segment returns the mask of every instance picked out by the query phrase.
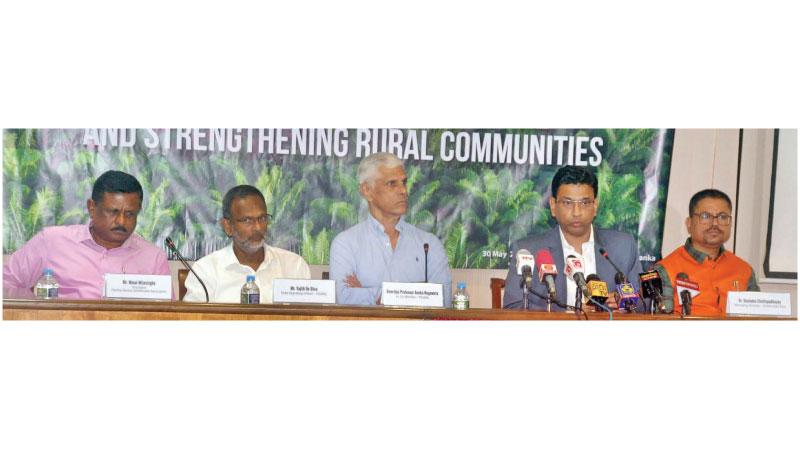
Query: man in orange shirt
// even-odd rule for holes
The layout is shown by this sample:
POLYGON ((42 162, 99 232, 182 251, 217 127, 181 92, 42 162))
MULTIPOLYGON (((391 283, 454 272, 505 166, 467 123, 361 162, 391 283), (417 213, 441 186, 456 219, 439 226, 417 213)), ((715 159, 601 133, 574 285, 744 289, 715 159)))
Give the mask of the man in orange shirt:
POLYGON ((690 201, 689 216, 685 221, 689 236, 684 245, 674 251, 654 266, 661 276, 664 292, 664 298, 674 298, 675 314, 681 314, 680 298, 675 287, 677 278, 683 278, 699 286, 699 292, 691 299, 691 314, 701 316, 724 317, 726 313, 727 294, 731 291, 758 291, 759 287, 756 281, 754 269, 745 261, 725 249, 723 245, 730 237, 732 221, 732 204, 730 198, 723 192, 713 189, 706 189, 695 194, 690 201))

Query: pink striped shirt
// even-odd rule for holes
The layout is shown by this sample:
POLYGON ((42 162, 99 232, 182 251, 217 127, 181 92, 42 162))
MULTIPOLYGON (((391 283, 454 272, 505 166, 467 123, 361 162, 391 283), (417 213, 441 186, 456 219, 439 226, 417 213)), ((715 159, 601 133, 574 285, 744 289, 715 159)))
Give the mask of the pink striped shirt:
POLYGON ((105 273, 114 273, 171 275, 166 255, 163 251, 134 233, 119 248, 107 249, 94 241, 89 230, 89 224, 75 225, 46 227, 12 255, 3 270, 3 288, 6 295, 32 297, 31 289, 47 267, 52 269, 59 284, 59 298, 84 299, 102 299, 105 273))

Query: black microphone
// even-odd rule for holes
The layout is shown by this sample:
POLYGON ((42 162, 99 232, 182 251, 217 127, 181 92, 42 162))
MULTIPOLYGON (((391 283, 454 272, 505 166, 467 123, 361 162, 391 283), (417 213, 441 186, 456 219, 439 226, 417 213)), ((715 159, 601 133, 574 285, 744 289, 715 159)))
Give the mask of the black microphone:
POLYGON ((424 243, 423 248, 425 256, 424 266, 425 270, 425 283, 428 283, 428 259, 429 245, 428 243, 424 243))
POLYGON ((610 258, 607 251, 603 247, 599 247, 598 251, 612 266, 617 272, 615 275, 615 284, 621 284, 627 282, 627 279, 625 275, 619 268, 610 258), (620 276, 622 281, 618 281, 620 276))
POLYGON ((652 314, 656 312, 663 313, 671 313, 672 311, 662 295, 663 291, 662 285, 662 281, 657 271, 653 270, 639 274, 642 296, 652 299, 650 309, 652 314))
POLYGON ((206 303, 210 302, 209 301, 209 295, 206 287, 204 283, 182 256, 169 236, 165 238, 165 243, 170 250, 176 255, 183 264, 198 280, 203 288, 205 292, 206 299, 206 303))
POLYGON ((679 289, 680 292, 679 297, 680 297, 682 306, 681 315, 683 317, 691 315, 692 295, 690 291, 685 288, 694 287, 694 283, 692 283, 686 273, 682 272, 677 274, 676 287, 677 288, 683 287, 685 289, 679 289))

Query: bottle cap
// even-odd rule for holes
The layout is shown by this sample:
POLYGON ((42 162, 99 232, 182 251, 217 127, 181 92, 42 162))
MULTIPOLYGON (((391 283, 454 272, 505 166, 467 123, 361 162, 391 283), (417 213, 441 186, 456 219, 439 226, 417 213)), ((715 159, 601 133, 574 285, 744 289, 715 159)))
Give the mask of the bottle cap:
POLYGON ((465 289, 466 287, 466 283, 464 282, 459 282, 457 286, 458 286, 458 289, 465 289))
POLYGON ((246 280, 248 282, 254 282, 255 280, 255 275, 247 275, 246 280))
POLYGON ((53 270, 49 268, 45 268, 43 271, 43 275, 47 276, 48 275, 53 275, 53 270))

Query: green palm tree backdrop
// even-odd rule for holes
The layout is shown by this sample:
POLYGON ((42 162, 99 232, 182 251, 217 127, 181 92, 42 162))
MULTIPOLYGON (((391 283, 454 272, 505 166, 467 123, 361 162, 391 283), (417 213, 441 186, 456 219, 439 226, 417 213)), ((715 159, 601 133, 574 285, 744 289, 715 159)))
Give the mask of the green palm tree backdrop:
MULTIPOLYGON (((220 226, 222 195, 235 184, 253 184, 264 194, 273 217, 269 232, 270 244, 298 252, 311 264, 328 264, 330 242, 340 232, 366 218, 366 204, 360 197, 356 172, 359 160, 351 150, 346 157, 333 157, 240 152, 204 152, 145 146, 145 130, 139 130, 133 147, 86 148, 82 143, 84 130, 4 130, 3 140, 4 226, 3 252, 12 253, 45 226, 88 222, 85 203, 95 178, 110 168, 135 174, 146 194, 136 230, 141 236, 160 245, 170 235, 189 258, 196 259, 229 243, 220 226)), ((442 132, 455 130, 428 130, 427 153, 436 156, 433 161, 407 161, 409 208, 405 220, 437 235, 443 241, 452 268, 506 268, 510 242, 543 231, 555 224, 549 213, 550 181, 558 166, 444 162, 438 156, 442 132)), ((473 132, 531 135, 551 134, 603 138, 602 163, 597 167, 600 208, 595 223, 599 226, 627 231, 639 237, 640 255, 659 258, 671 152, 672 132, 651 129, 549 130, 517 129, 513 130, 467 130, 473 132)))

